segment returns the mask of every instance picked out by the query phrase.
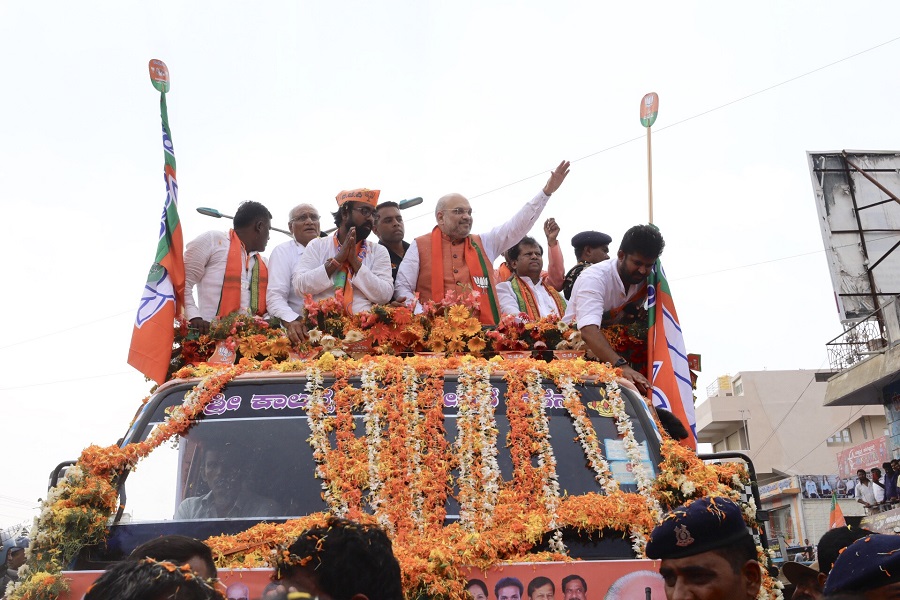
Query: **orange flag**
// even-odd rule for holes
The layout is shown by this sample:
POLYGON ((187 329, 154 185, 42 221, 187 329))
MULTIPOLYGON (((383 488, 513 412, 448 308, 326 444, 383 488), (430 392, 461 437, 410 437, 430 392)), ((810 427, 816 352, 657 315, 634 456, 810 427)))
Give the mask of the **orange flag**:
POLYGON ((832 501, 829 522, 829 529, 833 529, 847 526, 841 507, 837 502, 836 494, 833 491, 832 496, 832 501))

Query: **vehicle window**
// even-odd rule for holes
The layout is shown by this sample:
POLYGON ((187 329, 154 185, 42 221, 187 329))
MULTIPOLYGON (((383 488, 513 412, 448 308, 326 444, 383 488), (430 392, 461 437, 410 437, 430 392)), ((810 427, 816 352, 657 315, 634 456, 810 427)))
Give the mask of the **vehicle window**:
MULTIPOLYGON (((126 484, 129 506, 134 506, 134 520, 202 520, 232 518, 271 518, 299 516, 327 509, 308 440, 311 434, 306 409, 305 381, 261 381, 234 382, 206 408, 206 416, 177 443, 177 451, 148 469, 142 461, 137 471, 129 476, 126 484), (155 511, 143 509, 145 504, 154 504, 155 511)), ((545 399, 561 494, 603 493, 587 463, 573 423, 556 389, 545 384, 545 399)), ((636 485, 613 419, 602 415, 597 407, 606 389, 587 385, 581 391, 606 459, 624 491, 636 492, 636 485)), ((512 461, 506 438, 510 426, 505 418, 504 383, 499 377, 491 382, 500 389, 495 410, 499 444, 497 460, 504 480, 512 477, 512 461)), ((658 451, 648 449, 641 418, 627 402, 638 443, 642 445, 644 463, 652 477, 659 459, 658 451)), ((445 385, 445 435, 452 444, 456 437, 455 379, 445 385)), ((166 408, 181 402, 186 389, 174 392, 158 407, 151 421, 158 422, 164 417, 166 408)), ((362 414, 357 414, 354 435, 361 437, 366 434, 362 414)), ((460 508, 452 496, 447 503, 448 518, 452 520, 460 508)))

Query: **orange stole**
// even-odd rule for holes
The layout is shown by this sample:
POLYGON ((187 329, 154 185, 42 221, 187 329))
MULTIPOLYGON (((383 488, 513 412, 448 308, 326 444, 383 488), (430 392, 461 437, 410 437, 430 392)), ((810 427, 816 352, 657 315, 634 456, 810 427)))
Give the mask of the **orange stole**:
POLYGON ((431 233, 415 238, 420 262, 416 291, 421 302, 443 299, 447 291, 451 289, 462 291, 460 287, 480 291, 480 319, 483 324, 496 324, 490 304, 493 297, 496 306, 496 287, 493 269, 487 260, 480 237, 472 234, 460 242, 453 244, 436 226, 431 233), (486 269, 482 270, 473 245, 478 246, 486 262, 486 269), (476 285, 473 279, 473 272, 475 277, 485 277, 489 285, 486 289, 476 285), (440 245, 440 259, 435 252, 436 240, 440 245))
MULTIPOLYGON (((217 316, 222 317, 241 309, 241 296, 242 272, 245 267, 244 260, 244 244, 233 229, 229 233, 229 247, 224 278, 217 316)), ((265 300, 267 284, 267 267, 258 253, 256 259, 258 267, 258 280, 255 284, 257 289, 251 291, 251 298, 256 293, 258 300, 258 307, 255 314, 262 316, 266 313, 266 305, 265 300)), ((250 287, 254 285, 253 280, 250 287)))
MULTIPOLYGON (((537 301, 531 289, 523 279, 517 275, 513 275, 509 280, 521 312, 523 312, 528 316, 530 320, 538 320, 541 318, 540 311, 537 301)), ((558 291, 545 283, 543 276, 538 284, 544 287, 553 300, 556 307, 556 313, 560 318, 565 314, 566 308, 566 303, 558 291)))

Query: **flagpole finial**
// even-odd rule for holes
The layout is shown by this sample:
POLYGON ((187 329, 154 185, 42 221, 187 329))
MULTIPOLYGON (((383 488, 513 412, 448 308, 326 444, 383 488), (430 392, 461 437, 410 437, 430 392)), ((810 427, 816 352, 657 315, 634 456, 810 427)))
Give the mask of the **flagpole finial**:
POLYGON ((649 92, 641 99, 640 114, 640 120, 642 125, 647 128, 651 127, 654 123, 658 115, 659 101, 658 95, 654 92, 649 92))
POLYGON ((170 88, 170 81, 168 68, 163 61, 156 59, 151 59, 149 62, 149 71, 151 82, 155 89, 164 94, 168 92, 170 88))

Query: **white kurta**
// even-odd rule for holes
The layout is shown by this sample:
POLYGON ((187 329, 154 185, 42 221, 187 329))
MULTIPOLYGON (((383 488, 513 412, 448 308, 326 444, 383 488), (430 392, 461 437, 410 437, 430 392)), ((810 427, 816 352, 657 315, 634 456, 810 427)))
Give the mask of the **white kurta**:
MULTIPOLYGON (((522 279, 534 295, 539 311, 541 318, 545 317, 551 314, 558 314, 558 309, 555 301, 542 282, 535 285, 529 276, 522 279)), ((500 304, 501 314, 517 314, 521 312, 515 292, 513 290, 511 282, 506 281, 497 284, 497 297, 500 304)))
MULTIPOLYGON (((481 239, 486 261, 489 267, 499 255, 520 241, 530 230, 539 218, 549 198, 542 190, 538 195, 525 204, 510 220, 494 228, 486 233, 479 234, 481 239)), ((412 243, 407 251, 399 268, 395 286, 394 298, 404 298, 409 302, 414 298, 420 271, 420 263, 417 243, 412 243)), ((417 311, 421 311, 421 306, 417 304, 417 311)))
POLYGON ((268 260, 268 282, 266 298, 266 307, 269 314, 287 322, 293 321, 300 317, 303 313, 304 304, 303 297, 297 294, 292 284, 293 273, 306 247, 292 239, 277 246, 273 250, 268 260))
MULTIPOLYGON (((184 254, 185 274, 185 315, 188 320, 198 317, 210 322, 217 315, 224 279, 230 243, 228 232, 210 231, 199 236, 187 244, 184 254), (197 301, 195 302, 193 290, 198 287, 197 301)), ((248 309, 250 304, 250 287, 252 271, 256 260, 265 260, 255 250, 248 255, 242 247, 241 298, 241 310, 248 309)))
MULTIPOLYGON (((394 290, 389 254, 385 247, 373 242, 366 240, 367 253, 358 272, 352 275, 353 299, 351 309, 354 314, 369 310, 373 304, 385 304, 390 302, 394 290)), ((336 256, 338 249, 335 244, 336 233, 327 237, 314 239, 308 244, 293 273, 292 281, 294 289, 301 295, 311 294, 315 301, 335 296, 334 279, 328 276, 324 263, 329 259, 336 256)))
POLYGON ((641 288, 641 284, 632 285, 626 290, 623 282, 618 272, 618 262, 615 258, 592 265, 584 270, 575 282, 570 300, 563 320, 570 323, 574 321, 579 328, 589 325, 601 326, 604 312, 621 306, 633 298, 641 288))

